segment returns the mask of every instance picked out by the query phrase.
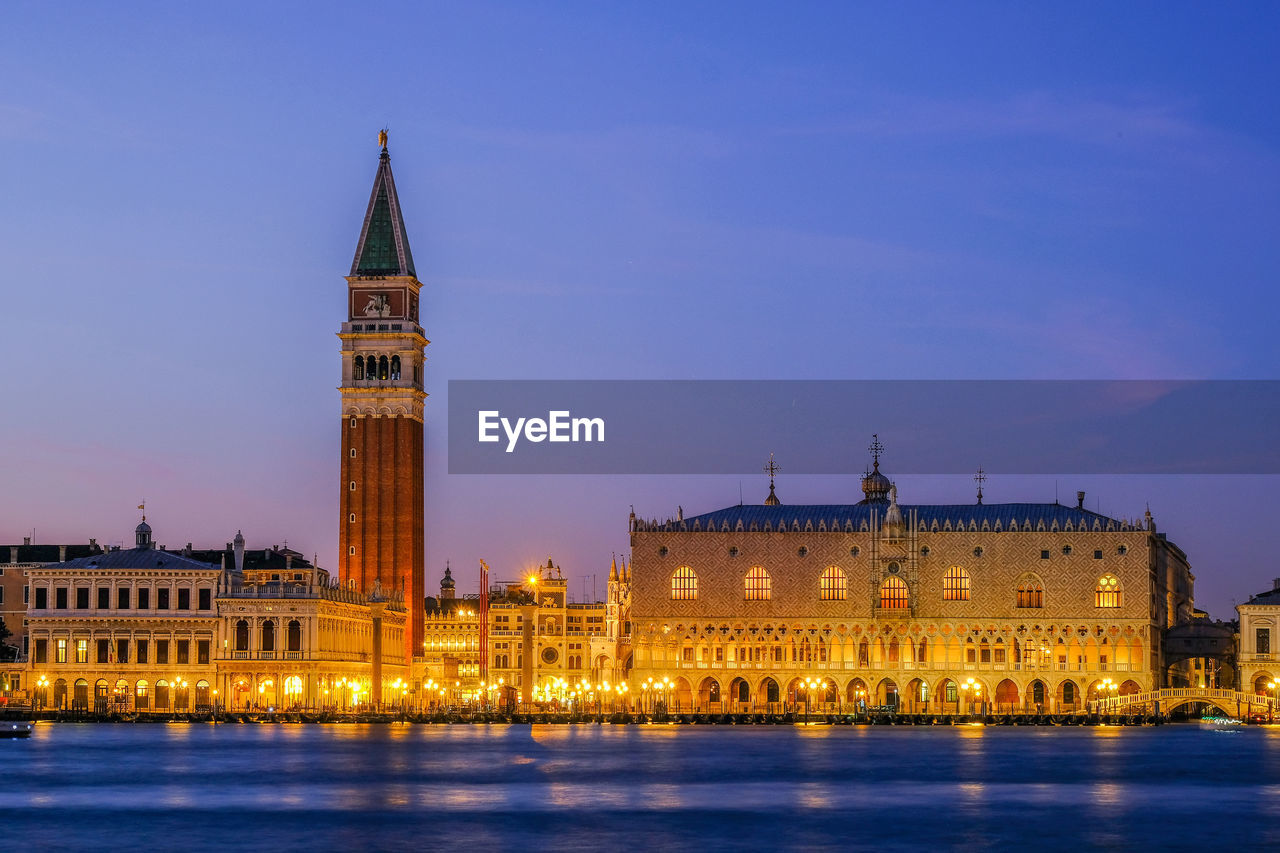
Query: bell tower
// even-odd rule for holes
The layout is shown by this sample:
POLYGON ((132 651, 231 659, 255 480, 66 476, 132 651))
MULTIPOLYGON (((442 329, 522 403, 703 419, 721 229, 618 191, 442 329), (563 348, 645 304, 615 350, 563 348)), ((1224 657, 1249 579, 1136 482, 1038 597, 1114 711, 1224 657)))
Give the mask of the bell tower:
POLYGON ((408 610, 404 655, 408 664, 423 644, 424 558, 424 351, 428 342, 419 323, 419 283, 416 274, 394 181, 385 130, 379 133, 380 159, 347 284, 347 318, 341 327, 341 420, 339 576, 344 585, 371 595, 377 582, 382 591, 401 590, 408 610))

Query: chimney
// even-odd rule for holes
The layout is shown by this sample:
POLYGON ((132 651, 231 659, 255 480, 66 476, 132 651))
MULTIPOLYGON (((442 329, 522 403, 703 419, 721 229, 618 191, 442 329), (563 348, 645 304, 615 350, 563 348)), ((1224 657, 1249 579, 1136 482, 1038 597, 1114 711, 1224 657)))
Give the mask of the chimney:
POLYGON ((1077 491, 1077 507, 1080 509, 1084 509, 1085 491, 1077 491))
POLYGON ((1274 578, 1273 581, 1273 589, 1280 592, 1280 578, 1274 578))
POLYGON ((96 552, 98 549, 98 545, 95 538, 90 538, 89 543, 90 550, 96 552))
POLYGON ((24 537, 23 544, 25 546, 30 546, 31 544, 31 537, 27 536, 29 537, 24 537))
POLYGON ((18 563, 18 546, 10 546, 10 563, 18 563))
POLYGON ((65 544, 59 546, 59 555, 58 562, 66 562, 66 557, 67 547, 65 544))

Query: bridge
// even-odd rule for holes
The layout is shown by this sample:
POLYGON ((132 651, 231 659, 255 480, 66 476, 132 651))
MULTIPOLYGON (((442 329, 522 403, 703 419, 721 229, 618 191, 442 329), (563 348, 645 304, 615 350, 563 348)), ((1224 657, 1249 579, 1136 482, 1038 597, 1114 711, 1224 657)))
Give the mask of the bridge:
POLYGON ((1090 712, 1099 714, 1153 712, 1158 709, 1160 713, 1167 714, 1186 704, 1199 703, 1212 706, 1229 716, 1247 713, 1271 713, 1275 708, 1275 701, 1267 696, 1227 689, 1207 688, 1171 688, 1153 691, 1113 696, 1095 700, 1088 703, 1090 712))

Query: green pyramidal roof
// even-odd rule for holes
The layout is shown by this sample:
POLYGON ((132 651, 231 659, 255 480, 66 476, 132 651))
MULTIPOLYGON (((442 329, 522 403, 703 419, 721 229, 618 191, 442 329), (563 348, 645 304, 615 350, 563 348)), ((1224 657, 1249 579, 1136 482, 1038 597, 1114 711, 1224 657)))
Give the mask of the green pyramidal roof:
POLYGON ((388 149, 383 147, 379 165, 352 266, 351 276, 416 276, 403 218, 391 170, 388 149))

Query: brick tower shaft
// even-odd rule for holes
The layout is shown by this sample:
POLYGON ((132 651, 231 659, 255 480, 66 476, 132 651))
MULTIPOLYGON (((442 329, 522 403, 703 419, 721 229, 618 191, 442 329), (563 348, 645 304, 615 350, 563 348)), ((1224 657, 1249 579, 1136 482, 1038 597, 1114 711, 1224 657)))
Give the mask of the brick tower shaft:
POLYGON ((417 280, 383 134, 379 165, 351 271, 348 277, 348 317, 338 334, 342 344, 339 578, 366 595, 403 596, 409 616, 404 653, 407 663, 423 649, 424 567, 424 353, 427 341, 417 319, 421 283, 417 280))

